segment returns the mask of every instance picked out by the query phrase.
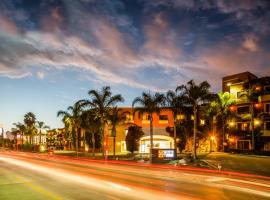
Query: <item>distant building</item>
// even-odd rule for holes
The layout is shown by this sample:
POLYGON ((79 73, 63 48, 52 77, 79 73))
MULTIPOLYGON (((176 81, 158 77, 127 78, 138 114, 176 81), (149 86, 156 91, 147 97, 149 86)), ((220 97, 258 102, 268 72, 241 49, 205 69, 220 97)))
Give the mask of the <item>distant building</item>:
MULTIPOLYGON (((229 92, 231 96, 236 102, 235 111, 237 115, 234 120, 230 122, 231 133, 229 135, 235 135, 235 138, 228 138, 233 143, 235 148, 243 150, 251 150, 251 143, 251 105, 253 102, 254 118, 254 129, 256 134, 255 141, 255 149, 262 151, 270 151, 270 76, 260 78, 249 72, 240 73, 224 77, 223 76, 222 83, 223 92, 229 92), (252 102, 243 94, 247 94, 248 92, 245 85, 248 85, 254 89, 259 95, 257 101, 252 102), (237 131, 233 134, 233 127, 237 131)), ((231 147, 234 146, 231 143, 231 147)))

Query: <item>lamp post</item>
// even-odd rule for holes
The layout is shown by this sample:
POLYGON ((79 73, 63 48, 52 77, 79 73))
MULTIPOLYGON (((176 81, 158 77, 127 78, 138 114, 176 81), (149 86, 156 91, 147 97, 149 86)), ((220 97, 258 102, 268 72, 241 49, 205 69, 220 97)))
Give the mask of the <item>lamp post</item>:
POLYGON ((213 137, 212 135, 210 138, 210 152, 213 152, 213 142, 215 139, 214 135, 213 137))

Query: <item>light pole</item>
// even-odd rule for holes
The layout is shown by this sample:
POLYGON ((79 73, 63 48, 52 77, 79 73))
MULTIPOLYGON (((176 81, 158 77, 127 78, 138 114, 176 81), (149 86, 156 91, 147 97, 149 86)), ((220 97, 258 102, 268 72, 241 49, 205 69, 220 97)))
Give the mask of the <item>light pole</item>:
POLYGON ((210 152, 213 152, 213 142, 215 139, 215 137, 213 136, 211 136, 210 141, 210 152))

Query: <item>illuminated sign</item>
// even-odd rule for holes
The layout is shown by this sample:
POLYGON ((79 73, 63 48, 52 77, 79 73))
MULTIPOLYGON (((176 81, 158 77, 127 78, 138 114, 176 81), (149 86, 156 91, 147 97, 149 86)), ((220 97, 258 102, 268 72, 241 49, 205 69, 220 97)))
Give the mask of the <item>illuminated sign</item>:
POLYGON ((158 158, 174 158, 174 150, 173 149, 167 150, 159 149, 158 152, 158 158))

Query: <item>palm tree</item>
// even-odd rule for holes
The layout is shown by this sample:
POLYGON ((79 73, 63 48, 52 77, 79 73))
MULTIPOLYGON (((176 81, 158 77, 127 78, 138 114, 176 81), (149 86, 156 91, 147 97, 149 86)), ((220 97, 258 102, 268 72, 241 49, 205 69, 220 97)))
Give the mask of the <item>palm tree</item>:
POLYGON ((26 126, 23 124, 19 122, 17 123, 13 123, 13 124, 20 133, 21 134, 22 142, 22 146, 24 141, 23 139, 24 135, 24 134, 26 130, 26 126))
POLYGON ((124 101, 123 97, 119 94, 115 95, 112 96, 112 93, 109 86, 106 86, 101 89, 101 91, 93 90, 91 90, 87 93, 89 94, 91 99, 89 100, 81 100, 82 105, 90 107, 96 117, 94 118, 99 120, 101 124, 101 132, 103 136, 102 138, 103 154, 104 155, 106 160, 108 159, 108 120, 110 113, 112 109, 117 103, 122 102, 124 101))
POLYGON ((31 145, 33 143, 32 138, 35 133, 36 133, 36 129, 34 125, 35 125, 36 121, 36 116, 31 112, 29 112, 25 114, 24 117, 24 122, 26 126, 26 131, 27 135, 30 137, 30 141, 31 145))
POLYGON ((235 102, 234 100, 230 98, 230 94, 227 92, 221 93, 223 92, 219 92, 216 96, 216 98, 210 103, 209 112, 216 116, 217 119, 220 119, 222 128, 222 148, 224 153, 225 132, 227 121, 227 120, 230 115, 230 106, 234 104, 235 104, 235 102))
POLYGON ((75 142, 76 154, 78 157, 78 144, 79 130, 81 122, 81 118, 82 110, 81 104, 80 102, 76 102, 73 106, 69 106, 67 109, 67 111, 58 111, 57 116, 62 116, 64 121, 68 119, 70 121, 71 125, 75 132, 75 142))
MULTIPOLYGON (((87 110, 82 113, 82 120, 81 127, 85 129, 85 134, 88 132, 90 132, 91 136, 92 150, 93 157, 95 154, 95 143, 96 145, 95 135, 98 131, 99 132, 101 126, 99 120, 95 118, 95 116, 93 110, 89 109, 91 110, 87 110)), ((85 136, 85 140, 86 139, 86 135, 85 136)), ((86 144, 86 140, 85 141, 86 144)))
POLYGON ((186 99, 184 96, 180 96, 176 94, 176 92, 169 90, 166 95, 166 100, 169 107, 173 113, 174 121, 174 140, 175 152, 177 156, 176 134, 176 131, 177 115, 184 111, 184 106, 186 99))
POLYGON ((190 80, 186 85, 182 85, 177 87, 176 90, 178 92, 182 95, 188 100, 188 104, 193 108, 194 119, 193 138, 193 158, 196 159, 197 159, 196 148, 196 137, 198 125, 197 123, 198 119, 198 110, 201 105, 211 100, 212 96, 210 93, 210 86, 208 82, 206 81, 201 82, 199 85, 195 85, 197 84, 192 80, 190 80))
POLYGON ((36 124, 36 125, 39 130, 39 145, 41 145, 41 136, 42 130, 46 129, 50 129, 50 127, 46 125, 45 124, 45 123, 41 121, 37 121, 36 124))
POLYGON ((121 109, 120 109, 116 107, 115 106, 112 110, 110 115, 109 116, 109 121, 112 127, 112 131, 113 143, 113 155, 115 159, 115 144, 116 132, 116 128, 118 124, 125 120, 125 113, 121 113, 121 109))
POLYGON ((142 95, 143 96, 137 97, 133 100, 132 106, 134 109, 134 115, 137 111, 140 114, 148 113, 150 122, 150 163, 152 163, 153 159, 152 151, 153 147, 153 114, 155 113, 159 114, 161 109, 161 107, 165 105, 165 96, 162 94, 158 93, 158 92, 153 95, 150 94, 150 92, 148 93, 143 92, 142 95), (136 104, 140 105, 138 107, 134 107, 135 105, 136 104))

